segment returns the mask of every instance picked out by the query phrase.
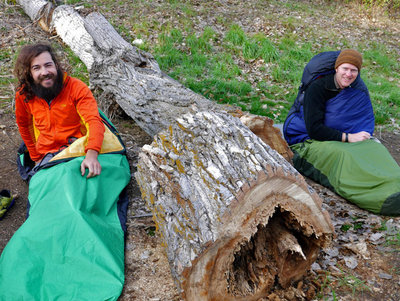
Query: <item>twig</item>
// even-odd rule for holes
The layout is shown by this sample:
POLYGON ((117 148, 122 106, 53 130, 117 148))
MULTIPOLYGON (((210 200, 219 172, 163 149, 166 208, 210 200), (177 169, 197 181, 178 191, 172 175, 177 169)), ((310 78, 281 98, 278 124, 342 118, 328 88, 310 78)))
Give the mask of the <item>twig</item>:
POLYGON ((3 134, 4 132, 9 139, 15 146, 19 147, 20 146, 16 143, 15 142, 12 138, 11 140, 11 138, 6 131, 3 131, 3 134))
POLYGON ((16 162, 8 158, 7 161, 8 161, 13 164, 16 165, 16 162))
POLYGON ((151 217, 154 215, 152 214, 143 214, 139 215, 131 216, 131 218, 140 218, 151 217))

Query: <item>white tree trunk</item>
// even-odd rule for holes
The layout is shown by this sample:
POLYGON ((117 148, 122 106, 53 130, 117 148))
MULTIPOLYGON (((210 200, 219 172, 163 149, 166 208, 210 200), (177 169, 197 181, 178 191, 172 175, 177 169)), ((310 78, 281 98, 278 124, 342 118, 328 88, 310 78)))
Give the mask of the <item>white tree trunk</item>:
POLYGON ((90 72, 96 56, 98 55, 94 46, 94 41, 92 37, 85 28, 85 19, 75 10, 71 6, 63 5, 55 8, 52 18, 51 29, 54 29, 60 37, 73 51, 82 61, 90 72))
POLYGON ((22 7, 25 12, 31 19, 31 20, 35 22, 39 20, 44 14, 48 14, 44 17, 47 21, 49 16, 51 19, 51 13, 50 13, 53 6, 50 2, 43 0, 17 0, 17 3, 22 6, 22 7))

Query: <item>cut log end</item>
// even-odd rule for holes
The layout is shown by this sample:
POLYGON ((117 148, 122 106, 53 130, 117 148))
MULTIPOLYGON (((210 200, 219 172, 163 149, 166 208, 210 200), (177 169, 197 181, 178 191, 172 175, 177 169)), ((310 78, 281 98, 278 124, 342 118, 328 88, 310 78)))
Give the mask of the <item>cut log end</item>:
POLYGON ((192 300, 195 295, 204 295, 203 300, 257 300, 267 296, 276 288, 286 288, 295 282, 301 280, 311 265, 316 259, 320 250, 330 244, 332 237, 332 231, 329 218, 325 217, 310 196, 309 203, 296 200, 296 196, 306 199, 301 193, 302 187, 294 182, 295 188, 290 188, 280 193, 274 191, 273 187, 282 187, 281 181, 285 182, 285 187, 291 187, 287 179, 279 179, 269 178, 263 183, 259 183, 255 186, 251 185, 232 210, 230 216, 235 216, 236 220, 229 220, 228 215, 223 227, 224 235, 204 252, 187 273, 188 280, 184 287, 186 300, 192 300), (246 208, 246 204, 252 203, 252 208, 246 208), (321 218, 315 218, 313 214, 319 214, 321 218), (231 231, 234 226, 236 224, 236 231, 231 231), (201 272, 199 267, 204 267, 201 272))

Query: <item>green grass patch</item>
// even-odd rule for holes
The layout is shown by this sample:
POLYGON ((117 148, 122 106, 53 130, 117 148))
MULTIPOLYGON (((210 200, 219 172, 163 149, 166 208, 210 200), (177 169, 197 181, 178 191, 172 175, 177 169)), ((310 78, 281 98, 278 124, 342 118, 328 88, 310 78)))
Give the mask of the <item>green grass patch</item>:
POLYGON ((280 115, 274 108, 278 103, 271 101, 266 107, 266 102, 274 97, 269 91, 265 82, 261 78, 258 83, 263 83, 261 90, 259 85, 250 83, 235 60, 238 54, 245 59, 255 59, 272 61, 278 58, 278 50, 266 37, 259 35, 255 37, 243 36, 243 40, 240 36, 244 33, 238 26, 232 26, 231 32, 225 40, 228 51, 224 52, 213 52, 214 42, 220 37, 210 28, 206 27, 203 33, 197 36, 193 34, 188 34, 175 30, 160 35, 158 47, 155 48, 156 58, 163 70, 167 70, 170 76, 180 81, 189 88, 216 102, 235 105, 254 114, 269 116, 273 118, 280 115))
POLYGON ((397 248, 400 248, 400 233, 397 233, 393 235, 389 235, 385 237, 386 240, 385 245, 390 246, 397 248))
POLYGON ((70 74, 70 75, 79 79, 89 85, 89 74, 85 64, 82 62, 78 56, 74 54, 74 53, 70 48, 66 48, 65 51, 66 55, 67 55, 66 59, 71 69, 70 74))
POLYGON ((320 274, 322 275, 318 276, 316 280, 321 283, 321 287, 319 291, 317 292, 316 296, 318 299, 322 299, 326 294, 329 291, 331 294, 333 298, 333 300, 337 300, 336 296, 336 292, 334 288, 334 280, 332 276, 331 276, 329 272, 325 272, 325 274, 320 274))
POLYGON ((340 273, 331 274, 329 271, 325 272, 325 274, 320 274, 315 280, 321 284, 321 289, 317 293, 316 297, 321 300, 327 300, 326 296, 331 295, 331 299, 328 300, 339 300, 338 295, 348 294, 355 298, 362 296, 365 291, 371 291, 371 289, 366 283, 366 281, 359 278, 351 274, 351 272, 347 272, 340 268, 340 273))
POLYGON ((84 2, 80 0, 65 0, 62 2, 64 2, 63 4, 75 6, 73 5, 81 5, 87 8, 94 6, 90 3, 84 2))
MULTIPOLYGON (((247 28, 238 23, 237 16, 228 10, 221 14, 216 15, 214 20, 204 27, 199 21, 198 16, 203 20, 221 8, 223 4, 216 2, 205 2, 199 7, 197 3, 183 0, 170 0, 162 2, 152 0, 131 2, 102 0, 96 3, 103 12, 113 12, 124 7, 125 15, 111 15, 109 21, 125 40, 131 43, 140 38, 144 42, 137 47, 154 55, 162 70, 186 86, 214 101, 236 105, 254 114, 267 116, 279 123, 283 122, 290 107, 295 99, 304 67, 311 58, 320 52, 347 48, 357 48, 363 53, 364 63, 361 74, 369 89, 377 125, 387 125, 400 122, 400 63, 398 53, 384 43, 378 43, 368 40, 355 41, 350 37, 339 37, 339 33, 334 30, 319 31, 307 17, 316 18, 321 12, 321 6, 292 0, 283 2, 274 0, 268 3, 278 10, 294 12, 289 14, 277 14, 270 12, 263 1, 251 3, 257 12, 255 16, 264 26, 247 28), (154 14, 163 14, 164 18, 153 18, 154 14)), ((68 52, 68 59, 73 67, 73 75, 87 82, 87 71, 72 54, 68 52)), ((341 6, 336 4, 327 3, 323 10, 329 14, 336 14, 341 6)), ((67 4, 80 5, 78 0, 66 0, 67 4)), ((360 7, 360 13, 370 14, 368 9, 360 7)), ((0 50, 0 60, 4 57, 8 55, 0 50)))
POLYGON ((357 293, 361 294, 365 291, 371 291, 371 288, 367 285, 365 280, 362 280, 355 276, 348 273, 346 273, 342 271, 342 274, 340 278, 339 276, 338 282, 338 286, 346 290, 350 290, 353 297, 355 297, 357 293))
MULTIPOLYGON (((398 123, 400 119, 400 86, 400 63, 396 51, 387 48, 384 44, 371 41, 355 41, 350 38, 339 38, 339 34, 334 30, 321 32, 306 21, 308 17, 317 17, 322 12, 318 5, 306 4, 296 1, 269 1, 271 5, 294 13, 278 16, 265 9, 265 3, 260 1, 253 4, 255 10, 266 10, 256 16, 261 21, 272 26, 270 31, 248 32, 247 28, 237 23, 235 17, 231 18, 228 10, 226 15, 216 15, 215 21, 199 30, 197 16, 206 17, 221 7, 220 3, 204 3, 200 7, 193 2, 181 0, 157 1, 138 1, 140 8, 134 3, 114 3, 104 0, 104 6, 111 10, 114 5, 124 5, 132 13, 124 19, 116 18, 111 22, 114 26, 127 41, 132 42, 136 39, 141 39, 145 42, 137 47, 154 55, 162 70, 188 87, 214 101, 236 105, 255 114, 268 116, 278 123, 283 122, 290 107, 295 99, 304 67, 311 58, 320 52, 347 48, 358 48, 364 56, 363 78, 369 89, 377 125, 393 124, 393 120, 398 123), (162 22, 148 14, 150 10, 154 13, 161 13, 166 17, 162 22), (306 37, 302 32, 309 32, 306 37), (252 70, 257 76, 251 75, 252 70)), ((341 6, 327 3, 324 12, 337 13, 341 6)), ((364 10, 360 6, 360 14, 364 10)))
POLYGON ((14 67, 14 63, 16 59, 18 53, 12 48, 7 46, 0 48, 0 62, 1 60, 0 69, 0 109, 10 113, 13 109, 12 106, 15 97, 14 93, 17 82, 16 78, 12 74, 14 67))

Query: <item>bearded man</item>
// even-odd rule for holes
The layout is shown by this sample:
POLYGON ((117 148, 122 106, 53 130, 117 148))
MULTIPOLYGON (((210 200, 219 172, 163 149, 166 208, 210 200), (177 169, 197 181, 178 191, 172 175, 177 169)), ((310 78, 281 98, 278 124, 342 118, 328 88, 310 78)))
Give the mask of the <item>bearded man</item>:
POLYGON ((101 166, 98 160, 98 155, 102 145, 104 134, 104 126, 100 117, 96 101, 87 85, 78 79, 69 76, 63 70, 51 47, 45 44, 36 44, 23 47, 17 59, 14 72, 18 81, 18 86, 16 96, 16 121, 22 138, 29 152, 31 159, 37 163, 48 153, 57 153, 69 145, 75 140, 88 134, 88 142, 85 148, 86 155, 81 165, 81 172, 82 176, 89 170, 87 178, 91 178, 101 173, 101 166))
POLYGON ((24 150, 16 161, 30 170, 25 180, 29 180, 28 216, 25 222, 14 234, 0 256, 0 300, 53 300, 61 298, 65 300, 117 300, 122 291, 124 280, 124 245, 127 211, 129 199, 125 188, 131 179, 131 175, 124 145, 112 123, 99 112, 95 99, 86 84, 64 72, 51 47, 43 43, 23 47, 16 62, 15 73, 19 81, 16 96, 16 118, 20 133, 31 157, 37 164, 32 170, 24 150))

